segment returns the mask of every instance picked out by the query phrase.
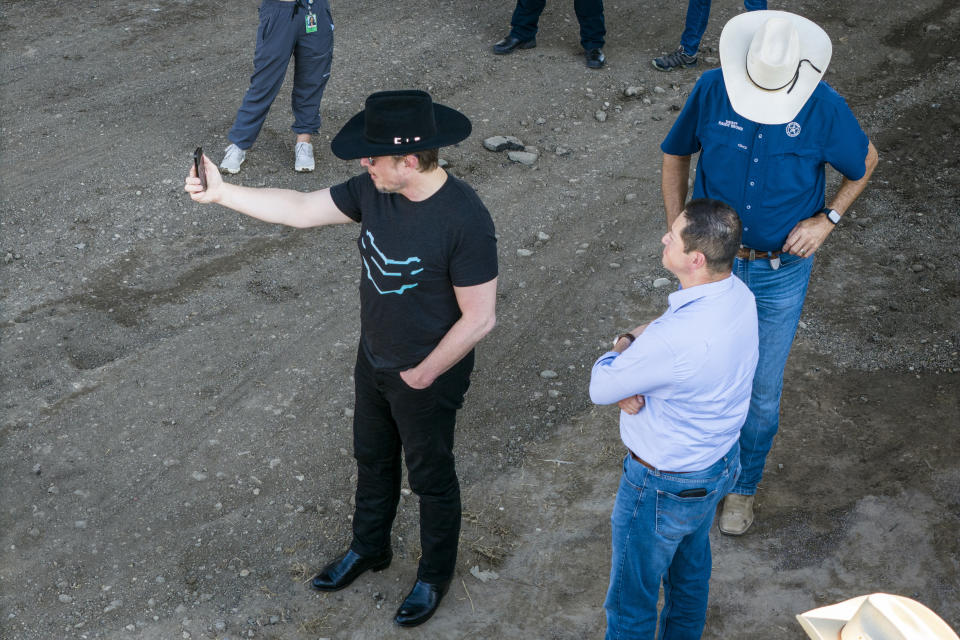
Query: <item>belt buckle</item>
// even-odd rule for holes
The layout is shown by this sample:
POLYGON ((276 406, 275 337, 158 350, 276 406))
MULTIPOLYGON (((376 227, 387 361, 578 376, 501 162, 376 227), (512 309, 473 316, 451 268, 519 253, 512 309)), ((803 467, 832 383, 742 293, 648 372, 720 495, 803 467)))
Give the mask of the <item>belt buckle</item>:
POLYGON ((776 270, 780 268, 781 262, 779 255, 770 258, 770 265, 772 270, 776 270))
POLYGON ((748 260, 753 262, 756 258, 756 253, 755 249, 751 248, 749 251, 749 255, 748 260))

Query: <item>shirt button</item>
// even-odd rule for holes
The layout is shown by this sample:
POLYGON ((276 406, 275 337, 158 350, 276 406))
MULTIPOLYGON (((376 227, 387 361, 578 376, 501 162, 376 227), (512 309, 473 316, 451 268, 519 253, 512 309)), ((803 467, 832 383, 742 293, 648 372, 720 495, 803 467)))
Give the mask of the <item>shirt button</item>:
POLYGON ((761 140, 763 136, 761 132, 759 135, 758 133, 758 138, 761 138, 761 140))
POLYGON ((746 209, 749 210, 752 208, 750 204, 746 205, 746 209))
POLYGON ((754 163, 758 163, 758 158, 754 158, 753 161, 754 163))
POLYGON ((755 182, 754 181, 750 181, 749 185, 751 186, 755 186, 755 182))

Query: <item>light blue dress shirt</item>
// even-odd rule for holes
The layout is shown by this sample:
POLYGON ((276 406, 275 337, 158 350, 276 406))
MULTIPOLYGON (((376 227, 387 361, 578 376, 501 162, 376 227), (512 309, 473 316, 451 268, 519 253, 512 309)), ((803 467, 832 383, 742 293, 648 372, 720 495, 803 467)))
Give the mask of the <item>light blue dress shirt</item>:
POLYGON ((742 281, 732 275, 726 279, 677 291, 671 294, 667 311, 650 324, 622 354, 611 351, 600 357, 593 366, 590 384, 590 397, 595 404, 613 404, 633 395, 645 396, 645 406, 635 415, 620 413, 620 431, 623 442, 630 450, 657 469, 673 471, 695 471, 705 469, 721 458, 736 442, 749 407, 753 377, 758 358, 758 325, 754 296, 742 281))

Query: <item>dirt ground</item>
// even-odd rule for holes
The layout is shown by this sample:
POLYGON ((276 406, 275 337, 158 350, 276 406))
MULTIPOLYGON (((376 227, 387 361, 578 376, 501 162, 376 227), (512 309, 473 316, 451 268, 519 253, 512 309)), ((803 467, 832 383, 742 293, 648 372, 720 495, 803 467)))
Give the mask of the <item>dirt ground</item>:
MULTIPOLYGON (((623 454, 615 408, 592 406, 586 393, 590 367, 613 335, 661 313, 672 285, 656 288, 663 221, 658 146, 701 71, 715 66, 720 26, 743 6, 716 0, 698 68, 666 75, 652 69, 649 58, 676 47, 686 3, 606 2, 608 67, 592 72, 583 65, 572 2, 549 2, 535 49, 495 58, 488 47, 506 33, 513 3, 447 0, 398 3, 333 1, 337 45, 314 174, 293 173, 288 79, 236 183, 310 190, 340 182, 360 169, 331 155, 328 140, 374 90, 419 87, 473 118, 474 136, 443 153, 451 171, 475 186, 497 223, 501 266, 498 326, 478 349, 478 366, 458 427, 457 455, 466 512, 454 586, 434 619, 414 631, 394 628, 391 616, 414 580, 418 551, 416 498, 405 491, 393 533, 396 559, 388 571, 365 575, 344 592, 320 596, 305 585, 315 571, 348 544, 355 465, 350 454, 351 373, 358 332, 356 227, 295 231, 260 223, 215 206, 195 206, 181 189, 196 144, 219 160, 251 69, 257 3, 170 0, 53 4, 33 0, 5 0, 0 8, 0 336, 2 347, 0 454, 0 635, 3 639, 108 638, 601 638, 609 561, 609 518, 623 454), (515 135, 540 152, 534 166, 519 165, 481 145, 491 135, 515 135)), ((954 0, 771 2, 770 7, 801 12, 826 28, 836 48, 827 78, 848 100, 882 156, 871 185, 819 252, 806 308, 786 372, 781 428, 757 499, 757 523, 744 538, 714 537, 714 570, 706 638, 802 638, 794 614, 865 593, 882 590, 918 598, 960 629, 960 275, 957 131, 960 127, 960 8, 954 0)))

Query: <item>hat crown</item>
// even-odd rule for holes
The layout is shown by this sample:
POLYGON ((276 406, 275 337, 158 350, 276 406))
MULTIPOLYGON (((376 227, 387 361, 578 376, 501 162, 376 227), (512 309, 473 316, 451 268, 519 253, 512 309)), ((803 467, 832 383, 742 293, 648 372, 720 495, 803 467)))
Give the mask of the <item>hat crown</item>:
POLYGON ((773 17, 768 20, 757 30, 752 39, 748 50, 746 63, 748 76, 760 88, 768 90, 777 90, 788 87, 795 76, 800 60, 800 40, 798 31, 791 21, 778 17, 773 17))
POLYGON ((365 100, 364 119, 364 136, 370 143, 401 146, 411 144, 432 138, 438 133, 432 99, 428 93, 419 90, 380 91, 371 95, 365 100))
POLYGON ((923 605, 904 597, 881 593, 876 593, 867 597, 860 606, 853 617, 843 627, 840 636, 842 640, 932 640, 937 637, 947 640, 952 636, 956 638, 944 621, 923 605))

